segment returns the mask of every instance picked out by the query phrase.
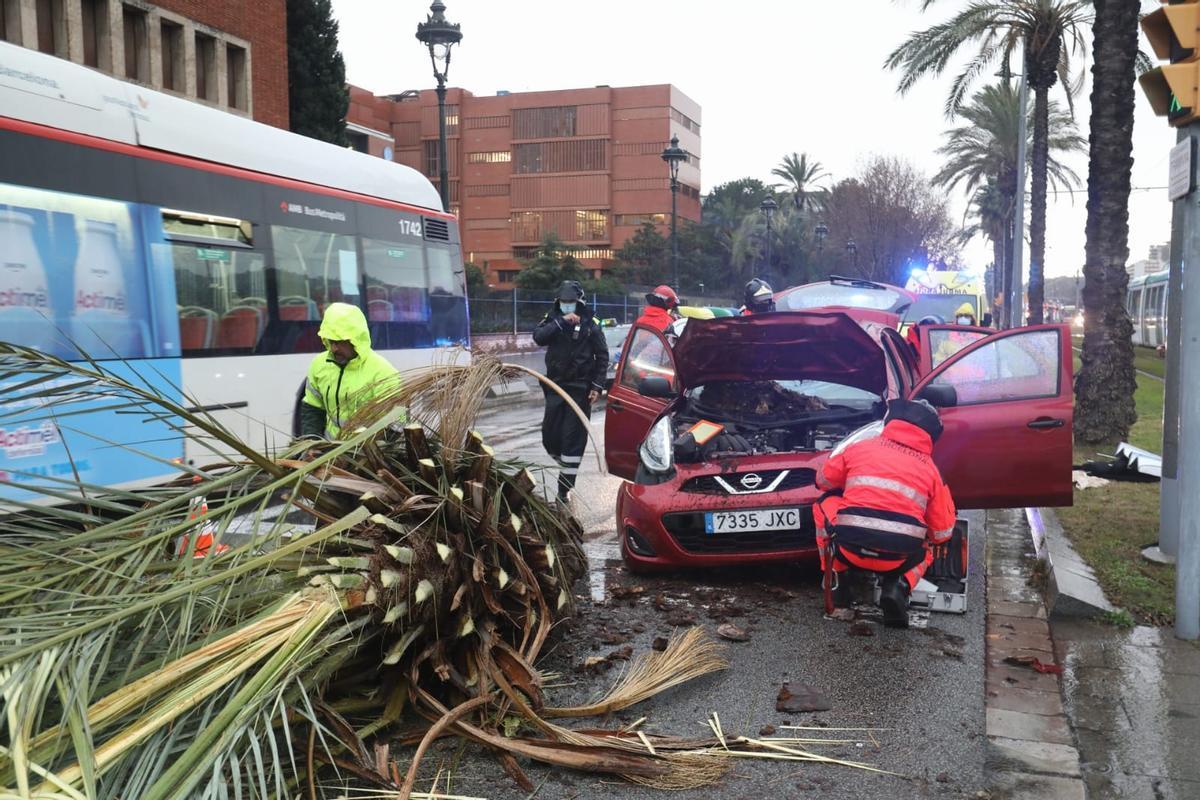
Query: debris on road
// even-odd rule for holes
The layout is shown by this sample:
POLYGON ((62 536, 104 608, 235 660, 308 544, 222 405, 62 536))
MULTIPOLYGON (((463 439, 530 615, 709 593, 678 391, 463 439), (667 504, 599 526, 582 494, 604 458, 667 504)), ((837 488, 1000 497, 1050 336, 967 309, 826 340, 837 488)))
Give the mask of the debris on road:
POLYGON ((1010 656, 1003 659, 1003 663, 1008 665, 1033 669, 1039 673, 1059 675, 1063 674, 1063 666, 1056 664, 1043 662, 1038 658, 1034 656, 1010 656))
POLYGON ((832 614, 826 615, 827 619, 850 622, 855 619, 855 611, 850 608, 836 608, 832 614))
POLYGON ((875 636, 875 632, 876 624, 867 620, 856 620, 849 626, 848 633, 850 636, 869 637, 875 636))
POLYGON ((652 643, 652 649, 658 652, 661 652, 666 650, 669 641, 664 637, 656 637, 652 643))
POLYGON ((789 682, 784 681, 777 696, 775 708, 778 712, 785 713, 818 712, 831 710, 832 706, 827 697, 821 692, 813 687, 803 684, 797 684, 794 692, 789 682))
POLYGON ((721 637, 728 640, 736 642, 749 642, 751 637, 748 632, 741 628, 730 623, 721 624, 717 629, 717 634, 721 637))

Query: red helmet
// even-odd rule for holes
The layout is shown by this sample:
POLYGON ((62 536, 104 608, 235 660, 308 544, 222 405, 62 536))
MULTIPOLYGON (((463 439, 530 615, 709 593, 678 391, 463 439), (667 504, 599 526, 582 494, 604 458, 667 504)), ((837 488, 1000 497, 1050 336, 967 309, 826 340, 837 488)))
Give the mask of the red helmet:
POLYGON ((668 285, 660 285, 645 295, 648 304, 669 310, 675 308, 679 305, 679 298, 675 291, 668 285))

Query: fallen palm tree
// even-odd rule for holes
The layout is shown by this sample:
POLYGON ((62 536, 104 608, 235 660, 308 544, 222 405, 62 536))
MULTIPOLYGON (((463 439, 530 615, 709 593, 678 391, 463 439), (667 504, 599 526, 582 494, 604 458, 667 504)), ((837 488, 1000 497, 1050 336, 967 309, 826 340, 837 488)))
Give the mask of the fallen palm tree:
POLYGON ((532 472, 503 460, 470 428, 485 387, 504 377, 503 366, 482 358, 469 367, 445 366, 413 378, 355 422, 356 432, 344 442, 300 442, 271 457, 254 451, 210 418, 94 363, 73 363, 0 343, 1 418, 48 419, 62 428, 97 405, 146 415, 239 456, 188 472, 165 486, 139 491, 103 489, 66 480, 42 485, 57 506, 17 505, 0 521, 0 793, 22 797, 118 798, 336 796, 353 784, 410 794, 427 745, 441 735, 458 735, 494 750, 514 779, 527 784, 515 757, 623 776, 651 786, 679 788, 712 782, 724 771, 726 757, 694 743, 631 737, 608 731, 572 731, 547 720, 624 708, 680 681, 725 667, 702 633, 679 637, 593 707, 548 709, 536 663, 555 623, 573 612, 572 585, 585 569, 578 524, 567 513, 542 501, 532 472), (419 749, 403 764, 389 753, 392 740, 412 741, 419 749))

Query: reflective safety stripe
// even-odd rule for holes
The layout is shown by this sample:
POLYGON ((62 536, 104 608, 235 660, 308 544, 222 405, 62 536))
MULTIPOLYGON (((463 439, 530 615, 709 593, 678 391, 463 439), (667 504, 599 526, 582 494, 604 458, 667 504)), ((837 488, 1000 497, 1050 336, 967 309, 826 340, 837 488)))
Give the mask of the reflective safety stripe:
POLYGON ((924 511, 928 504, 928 497, 912 487, 895 480, 876 476, 858 475, 849 478, 846 483, 846 490, 859 486, 882 489, 900 494, 913 501, 924 511))
POLYGON ((942 543, 949 540, 955 528, 952 527, 947 529, 933 532, 932 537, 937 543, 942 543))
POLYGON ((909 536, 916 538, 924 539, 927 530, 922 526, 896 521, 852 514, 841 512, 837 518, 837 525, 842 526, 852 526, 872 530, 909 536))
POLYGON ((561 457, 561 461, 566 463, 570 463, 579 464, 582 460, 582 456, 573 456, 563 455, 561 457))
POLYGON ((580 472, 578 468, 565 468, 560 470, 560 474, 567 475, 576 475, 580 472))

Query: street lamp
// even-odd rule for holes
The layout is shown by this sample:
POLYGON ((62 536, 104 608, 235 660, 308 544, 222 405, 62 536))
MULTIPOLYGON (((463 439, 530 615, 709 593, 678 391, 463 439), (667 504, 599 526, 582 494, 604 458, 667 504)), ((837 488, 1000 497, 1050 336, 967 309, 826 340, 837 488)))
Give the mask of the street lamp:
POLYGON ((453 45, 461 41, 462 35, 459 24, 451 24, 444 18, 445 6, 440 0, 434 0, 430 8, 431 12, 426 21, 418 24, 416 38, 428 47, 429 52, 437 84, 437 94, 439 110, 439 186, 441 199, 444 211, 449 211, 449 190, 447 152, 445 100, 446 93, 445 82, 447 77, 453 45))
POLYGON ((858 248, 856 243, 852 238, 846 242, 845 246, 847 253, 852 257, 855 274, 858 270, 858 261, 857 256, 858 248))
POLYGON ((818 253, 823 252, 823 248, 824 242, 829 232, 828 228, 822 221, 814 227, 814 233, 817 243, 818 253))
POLYGON ((766 220, 766 271, 769 275, 771 271, 772 227, 772 217, 779 207, 777 203, 772 197, 768 197, 760 203, 760 210, 766 220))
POLYGON ((679 147, 679 140, 677 135, 673 135, 670 141, 670 146, 664 149, 661 155, 662 160, 668 164, 670 179, 671 201, 671 233, 672 253, 673 285, 677 292, 680 286, 679 269, 679 258, 677 232, 677 196, 679 187, 678 174, 680 165, 687 157, 687 152, 679 147))

